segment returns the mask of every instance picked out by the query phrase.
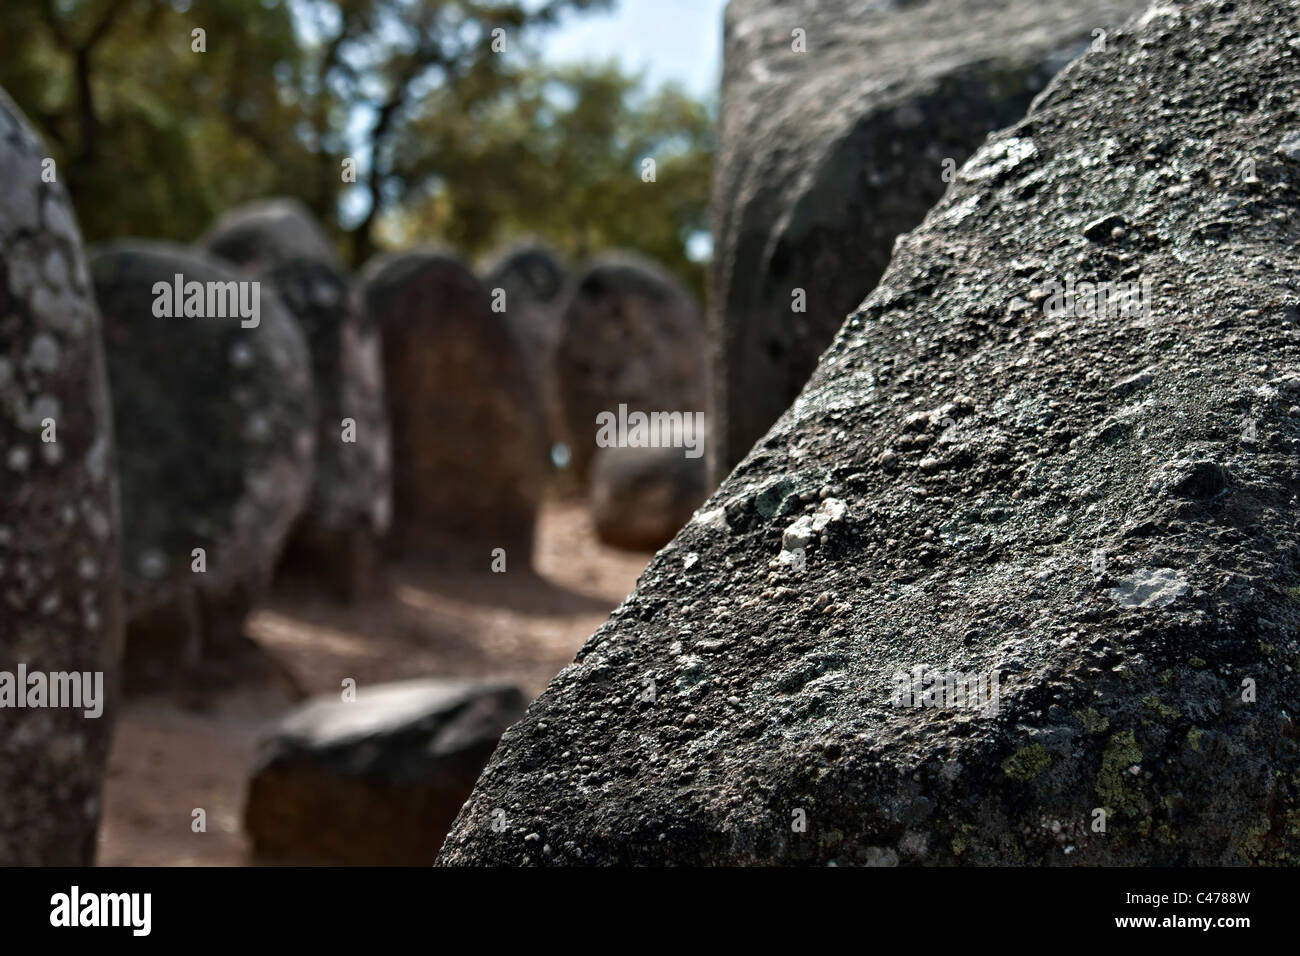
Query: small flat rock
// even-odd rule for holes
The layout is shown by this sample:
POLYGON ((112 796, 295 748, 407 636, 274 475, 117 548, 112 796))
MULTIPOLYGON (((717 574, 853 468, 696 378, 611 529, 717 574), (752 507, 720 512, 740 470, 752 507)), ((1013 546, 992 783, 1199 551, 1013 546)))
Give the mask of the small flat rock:
POLYGON ((332 696, 310 700, 284 717, 262 740, 245 807, 245 825, 259 856, 283 861, 367 865, 427 865, 433 860, 448 828, 504 730, 522 714, 526 702, 521 692, 512 685, 426 679, 358 688, 354 702, 332 696))

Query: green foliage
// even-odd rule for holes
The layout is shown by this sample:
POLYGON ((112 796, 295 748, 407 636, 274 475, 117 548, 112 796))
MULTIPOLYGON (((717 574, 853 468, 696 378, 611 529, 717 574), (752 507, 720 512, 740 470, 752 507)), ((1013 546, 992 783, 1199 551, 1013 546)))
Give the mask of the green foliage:
POLYGON ((89 240, 132 234, 190 241, 224 208, 255 197, 297 195, 334 233, 344 254, 358 263, 370 255, 378 232, 403 240, 442 238, 475 255, 522 232, 542 236, 576 257, 609 246, 639 247, 701 287, 700 269, 685 258, 684 239, 705 226, 711 132, 705 109, 672 87, 651 94, 612 66, 543 71, 530 56, 529 36, 569 11, 604 7, 609 0, 294 0, 5 0, 0 5, 0 82, 45 136, 89 240), (657 183, 642 183, 639 162, 648 155, 657 162, 657 183), (193 29, 206 30, 206 53, 192 50, 193 29), (356 183, 344 182, 343 161, 356 164, 356 183), (506 53, 493 49, 494 32, 506 41, 506 53))
POLYGON ((396 217, 391 229, 403 241, 422 235, 440 235, 471 254, 484 253, 518 233, 543 237, 576 259, 610 247, 634 247, 658 259, 701 291, 704 269, 687 258, 685 240, 694 232, 706 230, 713 124, 704 106, 672 86, 647 96, 640 83, 611 65, 576 67, 550 72, 534 68, 524 74, 509 95, 477 110, 459 110, 445 97, 409 129, 399 151, 406 164, 400 171, 406 181, 431 183, 427 195, 396 217), (655 182, 643 181, 642 161, 655 159, 655 182))
POLYGON ((10 0, 0 5, 0 83, 42 131, 56 161, 59 177, 72 192, 84 233, 91 239, 130 234, 190 240, 223 206, 251 196, 284 191, 297 179, 310 156, 278 133, 291 128, 297 112, 280 99, 271 68, 279 62, 293 64, 299 55, 289 15, 283 5, 251 0, 204 0, 202 16, 181 14, 169 4, 148 0, 10 0), (193 53, 191 32, 196 26, 207 30, 207 53, 193 53))

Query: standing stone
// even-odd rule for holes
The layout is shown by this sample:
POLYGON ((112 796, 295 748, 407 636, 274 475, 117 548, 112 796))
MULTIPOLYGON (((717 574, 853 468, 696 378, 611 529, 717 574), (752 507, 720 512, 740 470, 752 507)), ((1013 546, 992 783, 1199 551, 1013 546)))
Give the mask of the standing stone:
POLYGON ((985 135, 1022 117, 1032 98, 1066 62, 1144 4, 1138 0, 923 0, 904 4, 855 0, 731 0, 726 10, 720 121, 712 209, 715 250, 710 281, 710 334, 713 341, 714 481, 723 478, 797 396, 843 319, 872 290, 889 261, 895 238, 916 226, 985 135))
POLYGON ((265 591, 288 530, 304 506, 311 480, 315 414, 309 354, 301 332, 269 287, 246 280, 213 257, 167 242, 125 241, 93 249, 90 268, 103 317, 112 401, 118 434, 124 534, 123 570, 128 620, 125 676, 131 687, 154 683, 202 665, 215 675, 217 661, 233 659, 249 647, 242 631, 244 617, 265 591), (259 304, 255 327, 227 303, 224 317, 218 317, 218 298, 207 290, 237 290, 259 304), (179 315, 159 315, 172 298, 177 275, 205 290, 179 315))
POLYGON ((494 311, 500 299, 508 323, 523 351, 537 388, 542 396, 549 436, 562 441, 562 427, 553 358, 563 327, 567 274, 565 264, 556 252, 540 242, 522 242, 509 247, 489 262, 484 271, 484 283, 492 297, 494 311))
POLYGON ((1300 753, 1294 713, 1300 694, 1300 260, 1295 251, 1300 199, 1300 5, 1250 0, 1160 4, 1065 69, 1017 126, 993 136, 971 159, 920 228, 902 239, 881 284, 844 326, 801 396, 670 546, 653 560, 633 594, 505 736, 444 844, 441 861, 459 864, 861 863, 1134 865, 1293 864, 1300 858, 1300 753), (1101 306, 1082 283, 1137 282, 1101 306), (495 831, 492 810, 517 808, 495 831))
POLYGON ((334 696, 312 699, 288 714, 261 742, 245 808, 245 826, 261 859, 278 862, 426 866, 433 861, 450 825, 505 729, 522 715, 526 701, 519 689, 508 684, 424 679, 359 688, 350 702, 334 696))
POLYGON ((619 404, 626 404, 627 411, 695 413, 703 410, 707 395, 706 339, 700 309, 689 292, 660 265, 633 252, 615 252, 599 257, 587 266, 575 283, 555 361, 560 402, 575 475, 585 484, 596 448, 597 416, 602 412, 619 413, 619 404))
POLYGON ((337 256, 327 236, 305 205, 296 199, 275 198, 249 202, 225 211, 197 242, 200 247, 237 265, 257 271, 268 269, 286 261, 297 259, 338 264, 337 256))
POLYGON ((427 248, 376 257, 363 270, 365 309, 382 334, 384 374, 393 445, 393 545, 400 554, 446 556, 450 549, 474 568, 488 568, 492 549, 503 548, 518 567, 529 565, 543 480, 545 429, 541 409, 523 354, 501 314, 490 310, 488 292, 458 256, 439 249, 427 248))
POLYGON ((113 432, 97 313, 72 204, 46 151, 7 94, 0 90, 0 345, 0 866, 87 866, 94 862, 102 783, 114 718, 122 619, 119 580, 119 520, 113 432), (57 675, 82 675, 90 680, 80 687, 95 697, 76 706, 16 708, 37 702, 32 676, 52 687, 57 675), (45 170, 54 171, 54 182, 42 178, 45 170))
POLYGON ((293 258, 270 269, 262 277, 301 326, 308 342, 317 397, 316 455, 310 503, 291 534, 283 568, 316 576, 344 598, 354 599, 374 590, 378 580, 380 545, 390 526, 392 504, 390 436, 384 398, 381 344, 378 328, 365 312, 347 274, 326 262, 293 258))
POLYGON ((381 347, 378 330, 365 313, 351 279, 338 262, 323 230, 300 201, 279 199, 248 203, 225 213, 200 240, 211 251, 239 265, 273 289, 304 331, 311 355, 317 398, 316 458, 309 504, 290 536, 281 570, 320 581, 341 597, 354 599, 374 590, 379 578, 379 543, 387 533, 391 516, 391 454, 389 428, 384 405, 381 347))

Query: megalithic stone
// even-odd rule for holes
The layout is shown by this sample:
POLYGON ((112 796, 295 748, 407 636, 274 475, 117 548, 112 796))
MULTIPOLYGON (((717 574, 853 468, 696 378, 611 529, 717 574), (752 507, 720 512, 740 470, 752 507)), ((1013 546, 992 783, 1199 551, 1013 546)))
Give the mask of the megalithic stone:
POLYGON ((259 271, 267 270, 287 261, 298 259, 339 265, 337 255, 320 225, 300 200, 281 197, 251 201, 232 208, 223 213, 195 243, 215 255, 242 267, 259 271))
POLYGON ((272 289, 300 326, 308 344, 317 399, 316 454, 310 499, 287 543, 281 571, 308 577, 343 599, 355 599, 375 589, 380 577, 379 545, 388 532, 392 509, 390 432, 384 403, 381 345, 378 330, 366 314, 350 274, 341 266, 323 230, 302 203, 287 198, 253 201, 225 212, 198 241, 207 249, 237 265, 272 289))
POLYGON ((119 519, 114 440, 98 316, 73 208, 53 160, 12 100, 0 89, 0 365, 0 865, 85 866, 94 862, 103 778, 115 714, 122 620, 119 569, 119 519))
POLYGON ((352 600, 372 591, 378 585, 381 544, 391 525, 392 489, 390 430, 385 406, 381 338, 378 328, 364 310, 349 275, 327 262, 293 258, 259 274, 301 326, 311 355, 317 399, 316 456, 310 500, 291 535, 283 564, 287 570, 309 573, 342 597, 352 600))
POLYGON ((483 281, 492 299, 492 309, 504 315, 521 348, 543 403, 549 438, 562 441, 564 432, 560 413, 554 362, 555 352, 562 334, 565 312, 568 277, 565 263, 557 252, 541 242, 523 241, 512 245, 498 253, 483 268, 483 281))
POLYGON ((902 239, 878 288, 846 322, 800 398, 641 577, 638 588, 504 737, 443 845, 444 864, 756 863, 1177 865, 1294 863, 1300 856, 1300 743, 1294 710, 1300 695, 1300 218, 1300 6, 1253 0, 1156 5, 1065 69, 1022 120, 981 146, 919 228, 902 239))
POLYGON ((487 291, 457 254, 430 247, 375 257, 361 270, 365 307, 382 336, 385 383, 393 445, 393 550, 409 556, 450 558, 486 570, 497 547, 519 568, 530 564, 536 518, 541 499, 546 431, 541 404, 520 348, 502 314, 491 311, 487 291))
POLYGON ((216 675, 219 661, 236 661, 249 646, 243 632, 245 617, 265 592, 289 531, 305 504, 311 486, 316 416, 310 357, 301 330, 270 288, 237 272, 226 261, 173 243, 131 240, 95 246, 89 261, 102 317, 117 435, 123 510, 123 570, 128 616, 125 675, 129 689, 169 683, 180 677, 216 675))
POLYGON ((1144 5, 1140 0, 930 0, 904 3, 872 3, 859 0, 731 0, 726 10, 719 132, 712 205, 715 248, 710 277, 710 335, 713 340, 714 482, 720 481, 795 399, 848 312, 861 304, 888 264, 895 238, 916 226, 987 133, 1017 121, 1054 74, 1085 47, 1107 45, 1106 33, 1144 5))
POLYGON ((574 473, 585 484, 597 447, 598 415, 618 415, 621 404, 629 411, 692 414, 704 412, 708 394, 707 340, 699 307, 691 293, 659 264, 637 253, 617 251, 600 255, 587 264, 573 283, 555 362, 555 374, 574 473))

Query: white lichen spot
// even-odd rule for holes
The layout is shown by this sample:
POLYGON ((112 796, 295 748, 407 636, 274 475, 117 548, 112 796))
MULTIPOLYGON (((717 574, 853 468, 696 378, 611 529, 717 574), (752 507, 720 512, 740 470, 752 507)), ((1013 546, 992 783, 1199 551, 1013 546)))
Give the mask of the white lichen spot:
POLYGON ((8 286, 13 295, 20 299, 27 299, 38 282, 37 270, 26 243, 15 243, 9 252, 8 286))
POLYGON ((106 541, 112 533, 112 526, 106 514, 89 502, 83 502, 83 512, 87 525, 95 537, 102 541, 106 541))
POLYGON ((1118 586, 1108 591, 1108 596, 1122 607, 1137 608, 1163 607, 1172 603, 1188 590, 1188 585, 1175 570, 1167 568, 1156 569, 1142 568, 1120 579, 1118 586))
POLYGON ((267 442, 272 436, 272 425, 267 415, 261 411, 256 411, 249 415, 245 422, 243 433, 245 440, 252 442, 261 443, 267 442))
POLYGON ((691 523, 699 526, 716 530, 727 530, 727 525, 725 519, 725 509, 720 507, 706 511, 697 511, 694 515, 691 523))
POLYGON ((790 552, 807 548, 814 539, 813 520, 809 515, 802 515, 785 529, 782 536, 782 552, 790 552))
POLYGON ((981 147, 967 163, 961 173, 962 178, 970 182, 979 182, 997 178, 1009 172, 1026 161, 1037 155, 1037 149, 1032 139, 1027 137, 1013 137, 986 144, 981 147))
POLYGON ((165 556, 159 548, 150 548, 140 553, 137 562, 137 568, 143 577, 153 580, 161 579, 166 571, 167 564, 165 556))
POLYGON ((32 431, 42 429, 44 420, 48 418, 58 420, 61 410, 61 404, 57 397, 50 395, 38 395, 25 410, 20 410, 18 417, 19 426, 25 430, 32 431))
POLYGON ((238 341, 230 348, 229 359, 232 365, 237 368, 249 368, 254 362, 255 357, 253 350, 250 345, 243 341, 238 341))
POLYGON ((339 301, 340 290, 333 282, 318 280, 313 282, 308 296, 315 305, 326 307, 332 307, 339 301))
POLYGON ((80 243, 79 233, 68 204, 53 193, 48 193, 42 209, 42 217, 44 229, 48 232, 67 239, 79 247, 80 243))
POLYGON ((899 856, 894 849, 887 847, 865 847, 863 865, 870 867, 897 867, 899 863, 899 856))
POLYGON ((68 275, 67 263, 61 250, 55 246, 47 251, 43 264, 43 270, 46 283, 55 288, 63 288, 67 285, 68 275))
POLYGON ((1294 131, 1287 134, 1281 141, 1277 147, 1277 152, 1291 160, 1300 162, 1300 131, 1294 131))
POLYGON ((44 373, 50 373, 56 371, 59 365, 60 349, 56 339, 48 333, 42 332, 34 336, 29 346, 27 360, 28 366, 37 371, 44 373))
POLYGON ((842 520, 847 512, 847 506, 842 500, 832 497, 827 497, 821 501, 812 518, 811 527, 813 532, 819 534, 825 530, 828 525, 842 520))
POLYGON ((245 471, 245 485, 252 499, 257 501, 268 502, 273 501, 275 497, 275 487, 270 475, 252 471, 245 471))
POLYGON ((1178 8, 1172 5, 1163 3, 1150 7, 1138 20, 1136 25, 1139 29, 1145 27, 1157 19, 1166 18, 1181 18, 1181 13, 1178 8))
POLYGON ((85 461, 87 470, 92 480, 97 483, 102 481, 106 474, 107 465, 108 443, 102 434, 96 437, 91 447, 87 453, 85 461))

